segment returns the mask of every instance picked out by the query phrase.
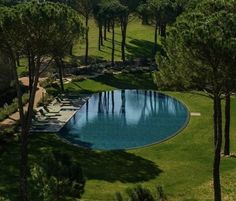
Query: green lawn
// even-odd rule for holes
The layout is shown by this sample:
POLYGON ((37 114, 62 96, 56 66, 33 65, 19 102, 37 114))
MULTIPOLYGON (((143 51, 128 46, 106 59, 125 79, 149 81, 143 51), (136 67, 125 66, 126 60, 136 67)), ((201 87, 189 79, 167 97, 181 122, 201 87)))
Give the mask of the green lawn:
MULTIPOLYGON (((133 18, 128 25, 127 36, 127 40, 126 53, 127 59, 134 58, 141 58, 145 57, 150 58, 154 58, 153 50, 154 44, 154 27, 149 25, 142 25, 141 21, 137 18, 133 18)), ((107 32, 107 41, 104 41, 104 45, 101 51, 98 50, 98 28, 94 20, 89 20, 89 56, 90 62, 98 60, 104 60, 111 61, 111 49, 112 45, 111 40, 111 33, 107 32)), ((69 62, 74 64, 83 63, 84 59, 85 51, 85 40, 81 38, 75 45, 73 49, 73 56, 67 57, 66 56, 65 61, 69 62)), ((116 32, 115 39, 116 40, 115 45, 115 60, 117 61, 121 60, 121 33, 120 28, 121 27, 117 26, 115 32, 116 32)), ((20 63, 21 65, 18 69, 18 73, 21 75, 25 75, 27 72, 26 65, 27 67, 27 59, 22 58, 20 63)), ((161 50, 161 46, 159 46, 158 49, 161 50)), ((160 45, 160 41, 158 38, 159 43, 160 45)))
MULTIPOLYGON (((213 136, 212 125, 212 101, 206 97, 192 93, 166 92, 168 94, 177 98, 185 103, 191 112, 200 112, 202 117, 191 117, 189 124, 179 135, 163 143, 143 148, 126 151, 94 151, 76 147, 62 142, 55 134, 34 135, 30 138, 30 163, 37 162, 41 159, 44 154, 51 150, 62 151, 71 154, 75 160, 79 161, 87 179, 83 200, 88 201, 108 201, 112 200, 114 193, 118 191, 124 192, 127 187, 131 187, 138 184, 142 184, 152 189, 157 185, 162 185, 170 201, 198 201, 213 200, 212 183, 213 136)), ((100 90, 108 90, 128 86, 128 88, 154 88, 150 75, 146 74, 134 75, 129 74, 127 75, 118 75, 110 79, 100 78, 73 83, 66 86, 68 89, 94 92, 100 90)), ((8 143, 0 157, 0 195, 7 197, 14 201, 17 190, 19 159, 19 146, 18 141, 8 143)), ((231 201, 236 200, 236 158, 223 158, 221 168, 223 194, 224 200, 231 201)), ((236 123, 236 113, 236 101, 233 97, 232 102, 232 150, 236 153, 236 123)))
MULTIPOLYGON (((127 37, 127 44, 126 48, 127 54, 127 58, 154 57, 153 53, 154 39, 154 27, 150 26, 142 25, 140 19, 135 18, 128 24, 127 37)), ((92 60, 111 60, 111 46, 112 48, 111 39, 111 33, 107 33, 107 41, 104 41, 104 45, 101 51, 98 50, 98 29, 95 22, 92 19, 89 23, 90 28, 89 29, 89 55, 92 60)), ((82 40, 76 44, 73 50, 74 57, 72 59, 82 61, 85 53, 85 45, 84 40, 82 40)), ((121 35, 120 28, 121 27, 117 26, 115 32, 116 32, 115 39, 116 40, 115 45, 115 60, 121 60, 121 35)))

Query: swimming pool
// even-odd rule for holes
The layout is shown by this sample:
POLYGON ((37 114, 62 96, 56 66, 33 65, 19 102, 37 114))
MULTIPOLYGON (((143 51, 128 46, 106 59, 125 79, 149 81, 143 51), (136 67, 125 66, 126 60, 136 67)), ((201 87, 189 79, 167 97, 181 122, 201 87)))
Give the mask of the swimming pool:
POLYGON ((59 134, 62 137, 73 144, 98 150, 111 150, 128 149, 140 147, 156 143, 161 142, 175 135, 186 126, 189 118, 189 113, 186 107, 179 101, 169 96, 154 91, 134 90, 116 90, 114 91, 103 92, 92 95, 91 97, 86 103, 70 120, 62 129, 59 134))

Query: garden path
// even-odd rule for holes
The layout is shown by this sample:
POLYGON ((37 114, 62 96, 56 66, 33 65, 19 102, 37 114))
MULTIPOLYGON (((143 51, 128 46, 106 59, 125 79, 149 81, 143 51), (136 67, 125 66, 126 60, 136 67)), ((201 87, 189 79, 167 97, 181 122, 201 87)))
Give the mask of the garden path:
MULTIPOLYGON (((11 115, 6 119, 1 122, 0 121, 0 125, 5 126, 7 126, 15 124, 20 118, 19 112, 18 111, 16 112, 11 115)), ((41 99, 45 93, 45 89, 44 89, 38 85, 38 89, 36 93, 34 105, 34 108, 36 108, 38 103, 41 99)), ((19 81, 21 81, 23 85, 28 86, 29 86, 29 81, 28 77, 23 77, 19 79, 21 80, 19 81)), ((27 103, 24 107, 25 112, 26 111, 28 106, 28 105, 27 103)), ((43 79, 42 77, 40 80, 43 79)))

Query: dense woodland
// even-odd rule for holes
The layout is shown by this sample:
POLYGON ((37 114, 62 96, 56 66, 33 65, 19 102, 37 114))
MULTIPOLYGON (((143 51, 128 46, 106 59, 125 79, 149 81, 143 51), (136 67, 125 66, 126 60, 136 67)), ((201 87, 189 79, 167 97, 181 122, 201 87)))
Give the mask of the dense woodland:
MULTIPOLYGON (((3 67, 8 66, 12 74, 8 79, 7 86, 12 81, 11 85, 15 88, 20 118, 19 124, 21 144, 20 155, 21 160, 20 164, 19 195, 18 199, 23 201, 34 200, 34 196, 39 192, 40 200, 64 200, 68 197, 80 198, 83 193, 85 182, 79 166, 68 155, 61 153, 53 153, 44 159, 56 168, 35 166, 30 176, 28 161, 29 161, 28 152, 30 129, 34 115, 34 104, 39 78, 54 63, 58 69, 58 76, 60 80, 60 90, 64 93, 63 72, 66 58, 73 56, 73 49, 79 45, 78 41, 84 41, 83 65, 89 65, 90 45, 89 34, 92 28, 91 20, 95 21, 98 31, 96 36, 98 41, 97 48, 101 52, 105 42, 111 35, 111 49, 109 62, 111 66, 116 66, 115 54, 118 47, 116 41, 117 32, 119 28, 121 35, 120 49, 121 55, 120 61, 125 65, 130 59, 127 55, 127 31, 132 20, 139 18, 141 24, 149 26, 154 30, 151 36, 153 42, 152 53, 148 59, 154 60, 158 66, 154 73, 157 81, 158 90, 175 91, 199 91, 212 100, 213 116, 212 126, 214 130, 213 135, 214 154, 212 172, 214 195, 214 201, 222 201, 220 173, 220 167, 222 154, 230 157, 231 151, 230 143, 231 109, 231 96, 235 93, 236 75, 236 0, 225 1, 221 0, 203 0, 199 1, 187 0, 81 0, 59 1, 22 1, 0 0, 0 67, 3 72, 3 67), (27 111, 23 110, 24 104, 22 88, 19 79, 18 66, 22 59, 26 59, 29 81, 28 94, 29 94, 27 111), (60 161, 66 161, 67 166, 62 167, 60 161), (35 182, 35 189, 31 188, 30 182, 35 182), (226 113, 222 116, 222 104, 226 113), (49 178, 47 182, 43 178, 49 178), (48 170, 46 174, 44 170, 48 170)), ((157 196, 153 196, 150 191, 139 186, 128 192, 128 197, 133 201, 137 200, 141 201, 166 200, 162 187, 157 188, 157 196)), ((120 201, 125 199, 118 193, 115 199, 120 201)))

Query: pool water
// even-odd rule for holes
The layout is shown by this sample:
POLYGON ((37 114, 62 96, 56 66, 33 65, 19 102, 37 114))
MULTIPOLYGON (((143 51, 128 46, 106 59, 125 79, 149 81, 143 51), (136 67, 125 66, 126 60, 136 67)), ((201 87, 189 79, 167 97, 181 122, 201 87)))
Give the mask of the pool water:
POLYGON ((175 99, 166 95, 154 91, 134 90, 114 90, 116 91, 103 92, 92 95, 90 99, 86 103, 70 120, 60 132, 59 135, 71 143, 88 148, 100 150, 115 150, 135 148, 157 143, 167 139, 177 134, 181 129, 185 127, 188 121, 188 110, 182 103, 175 99))

